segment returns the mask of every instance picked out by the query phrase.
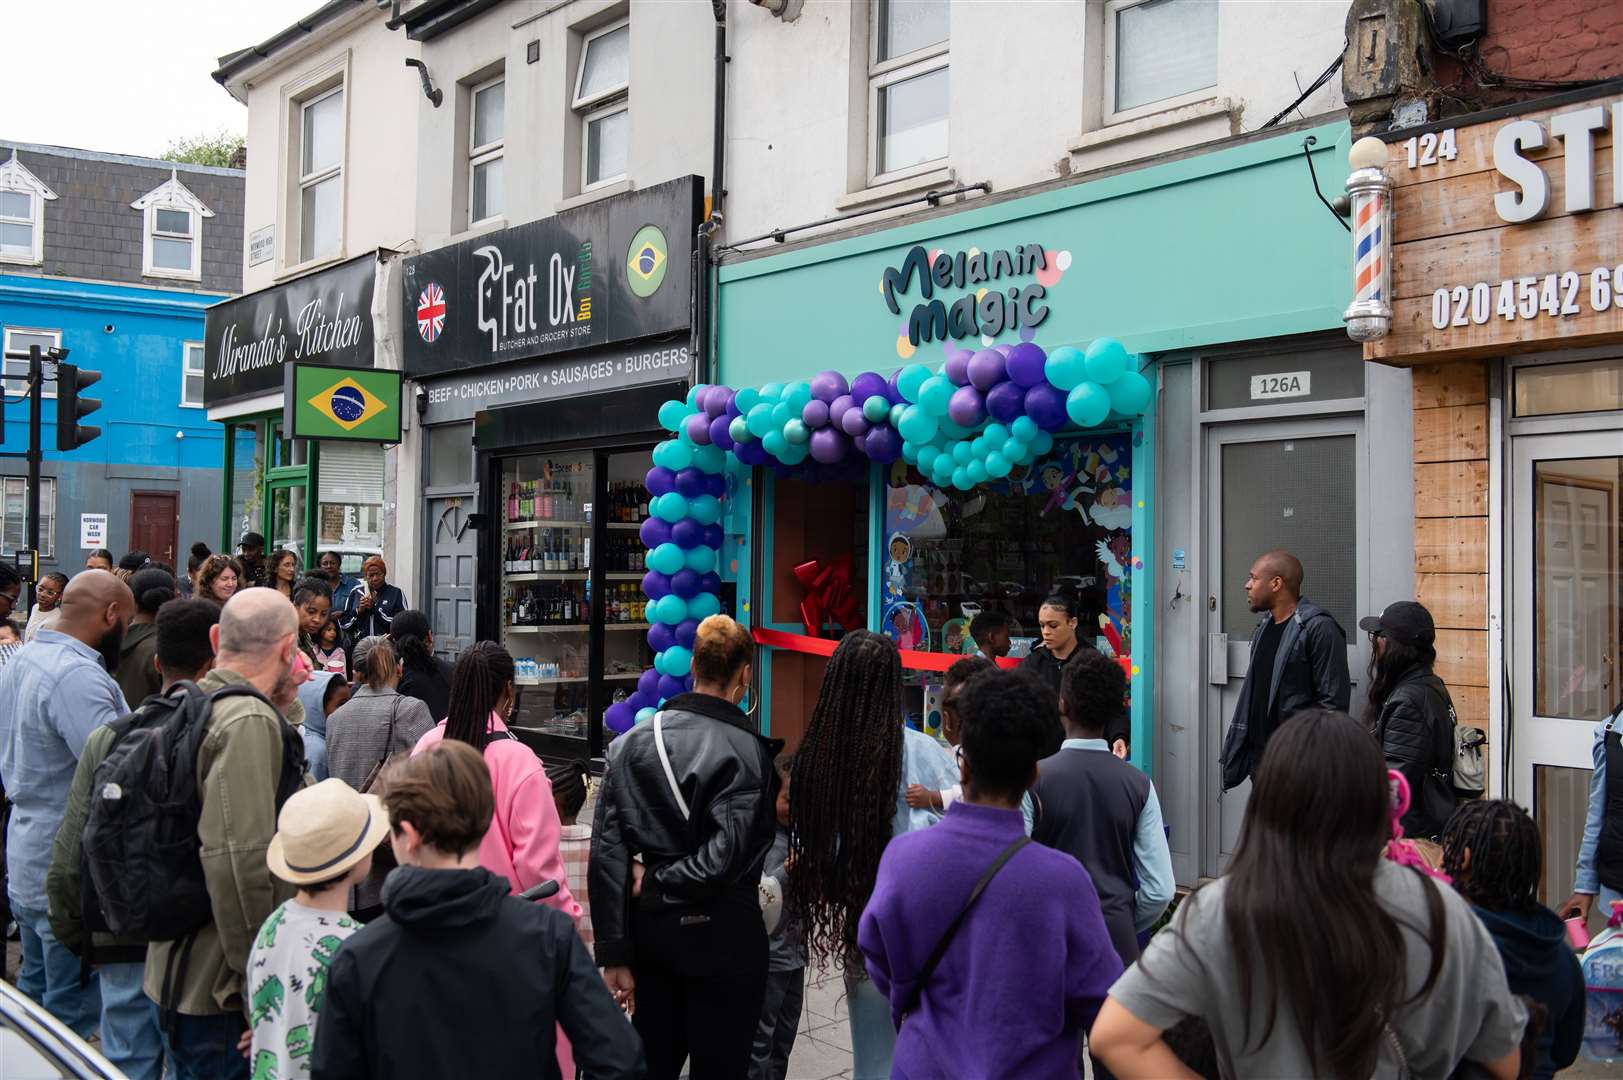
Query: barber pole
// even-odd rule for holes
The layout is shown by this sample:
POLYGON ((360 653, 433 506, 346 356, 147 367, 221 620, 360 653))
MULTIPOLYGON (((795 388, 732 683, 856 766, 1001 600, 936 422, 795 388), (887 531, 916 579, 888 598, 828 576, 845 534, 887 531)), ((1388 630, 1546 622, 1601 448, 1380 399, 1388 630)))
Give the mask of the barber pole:
POLYGON ((1390 328, 1392 313, 1390 298, 1391 266, 1391 182, 1382 168, 1387 156, 1387 145, 1377 138, 1367 137, 1354 144, 1349 155, 1353 171, 1346 182, 1352 212, 1355 289, 1354 301, 1344 314, 1350 338, 1357 341, 1377 340, 1385 336, 1390 328))

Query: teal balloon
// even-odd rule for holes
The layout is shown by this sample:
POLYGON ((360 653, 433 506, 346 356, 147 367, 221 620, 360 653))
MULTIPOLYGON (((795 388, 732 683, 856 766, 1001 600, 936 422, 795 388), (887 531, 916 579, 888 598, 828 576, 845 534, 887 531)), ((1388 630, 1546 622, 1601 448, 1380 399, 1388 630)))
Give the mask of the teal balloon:
POLYGON ((646 559, 646 565, 651 569, 668 576, 678 572, 685 567, 685 558, 683 550, 674 543, 667 542, 659 545, 650 552, 646 559))
POLYGON ((921 473, 928 475, 932 470, 933 465, 942 453, 938 448, 932 445, 924 445, 917 450, 917 464, 921 473))
POLYGON ((1007 444, 1004 453, 1013 462, 1017 465, 1026 465, 1032 462, 1036 456, 1030 443, 1019 443, 1020 451, 1017 455, 1010 453, 1009 448, 1015 444, 1011 439, 1011 443, 1007 444))
POLYGON ((674 400, 667 400, 659 407, 657 415, 660 426, 673 433, 680 431, 690 411, 687 405, 680 401, 674 400))
POLYGON ((764 437, 776 427, 772 419, 774 405, 763 402, 757 404, 750 409, 746 415, 746 422, 749 432, 758 438, 764 437))
POLYGON ((942 451, 938 455, 931 468, 932 477, 939 486, 949 483, 956 468, 959 468, 950 454, 942 451))
POLYGON ((920 387, 918 404, 930 415, 939 418, 947 414, 952 394, 956 388, 949 379, 941 375, 927 377, 920 387))
POLYGON ((982 434, 994 448, 1004 442, 1011 435, 1009 430, 1003 423, 992 422, 983 430, 982 434))
POLYGON ((686 508, 687 514, 701 525, 710 525, 719 521, 721 515, 720 502, 715 496, 704 494, 689 500, 686 508))
POLYGON ((635 717, 635 723, 640 724, 650 722, 656 713, 656 709, 652 707, 644 707, 636 712, 635 717))
POLYGON ((1010 425, 1011 435, 1027 443, 1031 442, 1040 429, 1034 420, 1029 417, 1021 416, 1014 420, 1010 425))
POLYGON ((984 466, 990 477, 1001 478, 1008 476, 1013 468, 1013 462, 1000 451, 993 451, 987 455, 984 466))
POLYGON ((771 416, 773 426, 782 429, 792 417, 799 416, 799 410, 792 410, 789 404, 785 402, 781 402, 772 407, 771 416))
POLYGON ((665 651, 667 675, 678 678, 686 676, 692 669, 692 654, 690 650, 678 645, 673 645, 665 651))
POLYGON ((805 460, 809 453, 809 444, 798 444, 788 443, 782 453, 778 455, 778 460, 784 464, 790 466, 796 465, 805 460))
POLYGON ((896 426, 903 438, 918 443, 925 443, 931 440, 939 429, 938 419, 930 414, 919 404, 905 406, 896 426))
POLYGON ((761 386, 760 395, 762 401, 774 404, 781 400, 784 389, 783 383, 772 382, 761 386))
POLYGON ((1040 430, 1030 443, 1035 455, 1039 456, 1046 453, 1052 448, 1054 441, 1050 432, 1040 430))
POLYGON ((1088 378, 1102 385, 1113 384, 1128 369, 1128 352, 1119 340, 1111 338, 1098 338, 1090 344, 1085 355, 1085 365, 1088 378))
POLYGON ((871 423, 876 424, 884 422, 888 417, 890 410, 890 403, 886 397, 879 395, 874 395, 867 398, 862 407, 863 416, 871 423))
POLYGON ((951 479, 951 485, 958 490, 968 490, 973 487, 974 483, 966 466, 958 466, 953 472, 951 479))
POLYGON ((710 593, 700 593, 684 603, 673 594, 667 599, 674 599, 683 604, 687 618, 701 620, 720 613, 721 605, 719 598, 715 595, 710 593))
POLYGON ((709 573, 715 569, 717 561, 716 549, 702 545, 686 550, 684 560, 686 568, 700 574, 709 573))
POLYGON ((1029 443, 1012 435, 1003 445, 999 452, 1014 463, 1023 459, 1029 450, 1029 443))
POLYGON ((1116 412, 1128 416, 1137 416, 1142 414, 1149 403, 1152 395, 1152 389, 1146 377, 1138 372, 1129 371, 1125 373, 1108 388, 1111 406, 1116 412))
POLYGON ((1087 377, 1087 369, 1083 352, 1071 346, 1063 346, 1049 353, 1044 366, 1044 373, 1048 382, 1062 390, 1069 391, 1082 383, 1087 377))
POLYGON ((655 621, 669 625, 674 625, 683 621, 687 616, 687 602, 671 593, 650 605, 650 609, 655 621))
POLYGON ((982 458, 992 449, 994 444, 990 443, 986 436, 982 435, 970 440, 970 449, 973 458, 982 458))
POLYGON ((745 416, 739 416, 732 419, 728 426, 728 432, 734 443, 745 443, 753 441, 755 437, 753 433, 749 431, 745 416))
MULTIPOLYGON (((656 672, 661 675, 667 674, 665 667, 665 659, 663 653, 656 653, 654 657, 653 667, 656 672)), ((649 615, 650 621, 657 622, 657 610, 658 602, 656 601, 649 605, 649 615)))
POLYGON ((782 434, 784 439, 793 444, 803 444, 808 442, 810 437, 810 430, 802 420, 796 419, 791 419, 784 426, 782 434))
POLYGON ((970 443, 959 441, 952 444, 951 453, 954 461, 959 465, 966 465, 975 457, 970 443))
POLYGON ((766 433, 761 441, 761 445, 767 452, 775 457, 780 456, 786 449, 789 444, 785 431, 774 428, 766 433))
POLYGON ((948 417, 942 417, 940 421, 940 429, 949 437, 955 439, 962 439, 974 434, 974 429, 957 424, 948 417))
POLYGON ((659 497, 657 501, 657 507, 654 512, 656 516, 667 522, 674 523, 689 515, 690 506, 688 499, 677 492, 673 491, 659 497))
POLYGON ((809 382, 802 380, 789 383, 785 388, 783 399, 793 412, 797 416, 812 399, 812 391, 809 382))
POLYGON ((734 397, 733 403, 740 414, 746 414, 757 404, 762 400, 758 389, 746 387, 738 390, 734 397))
POLYGON ((696 384, 691 386, 685 397, 686 406, 691 410, 696 410, 699 391, 703 388, 705 384, 696 384))
POLYGON ((694 447, 689 443, 676 438, 657 445, 652 456, 655 464, 674 471, 679 471, 692 463, 694 447))
POLYGON ((888 411, 887 422, 891 427, 899 429, 898 425, 901 417, 909 406, 904 403, 897 403, 891 405, 888 411))
POLYGON ((1111 408, 1112 394, 1097 382, 1089 381, 1076 386, 1067 396, 1066 409, 1069 418, 1076 424, 1085 428, 1091 428, 1103 423, 1108 416, 1111 408))
POLYGON ((709 475, 722 472, 726 466, 726 453, 719 446, 712 445, 696 446, 693 451, 693 465, 709 475))
POLYGON ((896 378, 896 386, 903 397, 909 402, 918 402, 921 387, 925 381, 931 377, 931 370, 924 365, 919 363, 913 363, 903 368, 896 378))
POLYGON ((990 476, 985 462, 976 458, 965 467, 967 475, 973 484, 984 483, 990 476))

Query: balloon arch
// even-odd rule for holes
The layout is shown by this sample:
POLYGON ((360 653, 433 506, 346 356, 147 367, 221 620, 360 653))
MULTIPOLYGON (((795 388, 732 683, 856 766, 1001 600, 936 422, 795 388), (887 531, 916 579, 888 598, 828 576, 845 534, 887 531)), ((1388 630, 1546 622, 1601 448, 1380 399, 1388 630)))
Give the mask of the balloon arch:
POLYGON ((700 620, 721 610, 718 568, 726 454, 749 466, 770 464, 782 475, 814 482, 857 479, 870 463, 886 465, 902 458, 939 487, 966 490, 1032 462, 1052 446, 1052 433, 1072 424, 1082 429, 1143 415, 1153 393, 1137 359, 1117 340, 1101 337, 1084 350, 1065 345, 1048 353, 1032 341, 952 352, 938 371, 916 362, 885 376, 867 371, 850 379, 831 369, 806 380, 734 390, 722 385, 696 385, 684 401, 670 400, 661 405, 657 419, 674 436, 656 447, 646 480, 652 514, 642 525, 641 538, 648 550, 642 586, 650 601, 648 642, 655 653, 654 668, 644 672, 631 698, 608 707, 604 724, 618 734, 651 717, 660 703, 691 686, 692 645, 700 620))

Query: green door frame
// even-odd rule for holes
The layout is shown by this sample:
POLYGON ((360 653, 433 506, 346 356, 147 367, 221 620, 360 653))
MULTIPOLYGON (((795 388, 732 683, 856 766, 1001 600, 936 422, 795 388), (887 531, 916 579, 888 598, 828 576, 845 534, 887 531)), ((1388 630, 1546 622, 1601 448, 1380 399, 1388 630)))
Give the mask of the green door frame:
POLYGON ((273 532, 272 522, 275 490, 303 487, 306 493, 304 534, 302 538, 306 561, 314 554, 317 530, 316 507, 312 500, 319 478, 319 442, 307 441, 307 461, 303 465, 275 466, 276 449, 272 444, 272 435, 281 418, 281 412, 268 412, 234 419, 225 423, 226 433, 223 456, 224 496, 222 502, 221 551, 234 552, 239 537, 233 534, 231 494, 234 486, 234 428, 251 425, 255 430, 255 438, 264 444, 260 457, 261 471, 258 479, 263 495, 260 506, 258 531, 269 538, 273 532))

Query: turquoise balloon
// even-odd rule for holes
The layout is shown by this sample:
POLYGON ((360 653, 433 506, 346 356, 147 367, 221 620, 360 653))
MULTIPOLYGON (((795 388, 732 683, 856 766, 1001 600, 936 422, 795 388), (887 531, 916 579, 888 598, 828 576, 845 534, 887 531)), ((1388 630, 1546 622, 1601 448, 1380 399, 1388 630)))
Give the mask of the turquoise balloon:
POLYGON ((905 366, 897 376, 896 385, 902 396, 909 402, 918 402, 920 389, 925 381, 931 377, 931 370, 919 362, 905 366))
POLYGON ((994 448, 1006 441, 1010 434, 1009 429, 1001 423, 992 422, 983 430, 982 435, 987 439, 989 444, 994 448))
POLYGON ((1029 444, 1024 440, 1011 436, 1003 445, 1000 453, 1013 462, 1018 462, 1023 459, 1029 450, 1029 444))
POLYGON ((920 387, 918 404, 930 415, 939 418, 947 414, 952 394, 956 389, 949 379, 941 375, 927 377, 920 387))
POLYGON ((809 453, 809 445, 788 443, 782 453, 778 455, 778 460, 784 464, 791 466, 796 465, 805 460, 809 453))
POLYGON ((940 452, 932 465, 932 478, 939 484, 943 485, 949 483, 954 471, 958 467, 950 453, 940 452))
POLYGON ((652 721, 657 709, 650 707, 644 707, 635 713, 635 723, 641 724, 652 721))
POLYGON ((970 448, 972 457, 977 458, 982 458, 992 449, 995 444, 990 443, 986 436, 982 435, 970 440, 970 448))
POLYGON ((940 450, 932 445, 926 445, 919 448, 917 452, 917 463, 921 473, 928 474, 932 471, 932 467, 941 454, 940 450))
POLYGON ((765 434, 761 441, 761 445, 767 452, 775 457, 780 456, 787 448, 789 443, 784 431, 777 429, 772 429, 765 434))
POLYGON ((790 444, 802 444, 808 442, 810 437, 810 430, 802 420, 796 419, 791 419, 784 426, 782 435, 790 444))
POLYGON ((800 410, 791 408, 787 402, 781 402, 772 407, 771 416, 773 426, 780 429, 788 423, 790 419, 799 415, 800 410))
POLYGON ((668 675, 679 678, 685 676, 692 670, 692 654, 690 650, 678 645, 674 645, 666 650, 666 667, 668 675))
POLYGON ((747 415, 750 410, 761 401, 760 392, 754 388, 742 388, 736 392, 733 403, 739 413, 747 415))
POLYGON ((689 500, 685 508, 688 515, 701 525, 711 525, 720 520, 720 502, 715 496, 704 494, 689 500))
POLYGON ((920 405, 907 405, 903 410, 897 428, 904 438, 917 443, 925 443, 933 439, 939 428, 939 420, 930 414, 920 405))
POLYGON ((1049 432, 1040 430, 1034 438, 1029 442, 1035 456, 1046 454, 1053 446, 1053 437, 1049 432))
POLYGON ((684 551, 674 543, 667 542, 659 545, 650 552, 646 559, 646 565, 651 569, 663 574, 671 575, 680 571, 685 565, 684 551))
POLYGON ((775 404, 781 399, 784 389, 783 383, 772 382, 761 386, 760 391, 761 400, 775 404))
POLYGON ((1013 462, 1000 451, 994 451, 987 455, 984 466, 990 477, 997 478, 1007 477, 1013 468, 1013 462))
POLYGON ((1140 372, 1127 372, 1109 386, 1109 395, 1112 409, 1124 416, 1140 416, 1151 401, 1152 390, 1148 381, 1140 372))
POLYGON ((716 550, 702 545, 687 550, 684 560, 686 568, 700 574, 709 573, 715 569, 717 561, 717 555, 716 550))
POLYGON ((735 443, 745 443, 753 441, 755 437, 753 433, 749 431, 746 420, 744 416, 737 416, 728 424, 728 433, 735 443))
POLYGON ((980 458, 972 461, 965 467, 967 475, 973 484, 983 483, 990 477, 986 464, 980 458))
POLYGON ((1099 425, 1108 417, 1111 407, 1112 394, 1097 382, 1089 381, 1076 386, 1067 396, 1066 411, 1071 421, 1084 428, 1091 428, 1099 425))
POLYGON ((670 625, 674 625, 683 621, 687 616, 687 602, 671 593, 650 605, 650 609, 656 621, 670 625))
POLYGON ((1070 391, 1087 379, 1087 369, 1083 352, 1071 346, 1063 346, 1049 353, 1044 366, 1044 373, 1048 382, 1061 390, 1070 391))
POLYGON ((763 402, 752 407, 746 415, 746 422, 749 432, 758 438, 763 437, 778 426, 773 423, 773 405, 763 402))
POLYGON ((919 449, 915 444, 904 439, 902 443, 901 454, 902 459, 909 464, 914 464, 917 462, 919 449))
POLYGON ((953 460, 959 465, 966 465, 975 457, 970 443, 959 441, 952 444, 951 451, 953 460))
POLYGON ((1113 384, 1128 368, 1128 352, 1119 340, 1111 338, 1098 338, 1090 344, 1085 355, 1085 367, 1088 378, 1102 385, 1113 384))
POLYGON ((681 401, 673 400, 667 400, 659 407, 657 415, 660 425, 668 431, 677 432, 682 428, 684 421, 690 412, 688 406, 681 401))
MULTIPOLYGON (((656 672, 661 675, 667 674, 665 667, 665 659, 663 653, 656 653, 653 662, 653 667, 656 672)), ((649 617, 651 622, 657 622, 657 601, 649 605, 649 617)))
POLYGON ((707 384, 696 384, 688 390, 685 398, 686 406, 691 410, 697 410, 697 400, 698 394, 701 389, 707 388, 707 384))
POLYGON ((874 395, 867 398, 862 407, 863 415, 870 423, 876 424, 884 422, 889 415, 890 405, 888 399, 880 395, 874 395))
POLYGON ((891 427, 899 429, 899 423, 902 416, 910 406, 903 403, 898 403, 890 406, 887 417, 887 422, 891 427))
MULTIPOLYGON (((701 620, 720 613, 722 604, 716 595, 708 593, 701 593, 688 600, 684 605, 686 617, 692 619, 701 620)), ((683 603, 680 599, 673 595, 667 599, 675 599, 679 603, 683 603)))
POLYGON ((1036 423, 1030 417, 1022 416, 1015 419, 1010 425, 1010 431, 1012 436, 1028 443, 1034 438, 1040 429, 1036 423))
POLYGON ((812 399, 812 391, 808 382, 802 380, 789 383, 785 388, 783 399, 797 416, 812 399))
POLYGON ((657 507, 654 511, 655 515, 663 520, 674 524, 689 515, 690 508, 688 499, 679 493, 673 491, 659 497, 657 501, 657 507))
POLYGON ((1017 456, 1010 453, 1008 448, 1013 445, 1012 439, 1010 444, 1006 444, 1005 455, 1017 465, 1027 465, 1036 457, 1030 443, 1020 443, 1020 452, 1017 456))
POLYGON ((693 465, 708 474, 720 473, 726 468, 726 453, 720 447, 712 445, 696 446, 693 452, 693 465))
POLYGON ((963 439, 973 434, 974 429, 957 424, 948 417, 942 417, 940 421, 940 430, 953 439, 963 439))
POLYGON ((678 439, 672 439, 662 443, 654 449, 652 456, 654 464, 678 472, 692 463, 693 449, 692 444, 678 439))
POLYGON ((970 477, 967 467, 959 466, 952 471, 951 485, 958 490, 968 490, 974 486, 974 482, 970 477))

